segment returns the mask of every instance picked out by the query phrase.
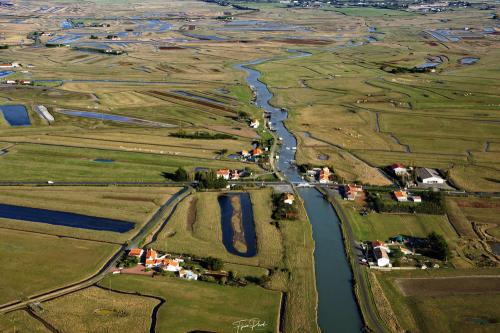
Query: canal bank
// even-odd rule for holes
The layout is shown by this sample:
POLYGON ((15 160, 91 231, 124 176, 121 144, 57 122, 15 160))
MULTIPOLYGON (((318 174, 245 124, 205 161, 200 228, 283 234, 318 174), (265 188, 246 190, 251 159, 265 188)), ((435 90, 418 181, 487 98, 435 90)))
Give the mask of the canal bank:
MULTIPOLYGON (((352 270, 344 246, 339 217, 328 200, 317 190, 313 188, 300 188, 299 193, 302 199, 313 230, 313 238, 315 243, 314 260, 315 258, 316 289, 318 294, 317 315, 318 323, 322 332, 361 332, 363 328, 363 321, 354 291, 352 270)), ((274 60, 272 59, 260 59, 249 63, 236 65, 236 68, 245 71, 247 83, 254 92, 256 97, 256 105, 262 109, 270 116, 270 123, 276 135, 281 138, 282 145, 279 151, 279 159, 275 165, 275 170, 291 183, 296 184, 304 182, 295 164, 295 156, 297 141, 295 137, 286 127, 284 123, 289 113, 270 104, 273 95, 266 85, 260 79, 262 74, 254 68, 248 67, 274 60)), ((290 56, 289 59, 295 59, 310 56, 309 52, 293 51, 294 55, 290 56)))

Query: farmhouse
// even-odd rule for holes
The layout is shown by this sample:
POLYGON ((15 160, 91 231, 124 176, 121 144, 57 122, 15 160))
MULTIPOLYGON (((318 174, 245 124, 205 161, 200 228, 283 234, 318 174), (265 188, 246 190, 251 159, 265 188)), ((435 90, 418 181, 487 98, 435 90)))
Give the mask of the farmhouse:
POLYGON ((229 181, 231 174, 229 169, 220 169, 216 171, 217 177, 218 178, 222 178, 229 181))
POLYGON ((250 124, 250 128, 251 127, 255 129, 258 129, 260 125, 260 123, 258 119, 254 119, 250 124))
POLYGON ((256 148, 252 150, 252 156, 258 156, 262 155, 263 152, 262 151, 260 148, 256 148))
POLYGON ((403 176, 407 174, 408 174, 407 168, 404 165, 400 163, 396 163, 391 165, 391 169, 396 176, 403 176))
POLYGON ((290 193, 286 193, 284 200, 284 203, 291 205, 292 205, 295 199, 294 195, 290 193))
POLYGON ((198 278, 198 274, 193 273, 191 270, 187 270, 181 269, 179 272, 179 277, 182 278, 189 280, 197 280, 198 278))
POLYGON ((407 202, 408 200, 408 195, 406 191, 401 191, 402 190, 398 191, 394 191, 394 195, 397 201, 400 202, 407 202))
POLYGON ((413 202, 417 203, 421 203, 422 202, 422 198, 419 196, 411 196, 410 198, 413 202))
POLYGON ((377 261, 377 266, 382 267, 389 265, 390 262, 388 254, 390 250, 386 245, 384 242, 378 241, 373 241, 372 245, 374 256, 377 261))
POLYGON ((351 201, 355 200, 358 194, 359 193, 363 191, 363 189, 361 185, 354 185, 348 184, 344 186, 344 200, 348 200, 351 201))
POLYGON ((432 169, 426 168, 418 168, 416 171, 418 179, 424 184, 443 184, 444 182, 444 178, 443 180, 437 172, 437 171, 432 169))
POLYGON ((330 181, 330 177, 331 173, 328 167, 325 167, 320 171, 319 176, 319 182, 324 184, 325 183, 329 183, 330 181))
POLYGON ((373 251, 375 258, 377 261, 377 266, 382 267, 388 266, 390 262, 388 254, 384 249, 380 248, 377 248, 373 250, 373 251))
POLYGON ((130 256, 140 258, 144 252, 142 249, 138 248, 134 248, 130 250, 128 254, 130 256))

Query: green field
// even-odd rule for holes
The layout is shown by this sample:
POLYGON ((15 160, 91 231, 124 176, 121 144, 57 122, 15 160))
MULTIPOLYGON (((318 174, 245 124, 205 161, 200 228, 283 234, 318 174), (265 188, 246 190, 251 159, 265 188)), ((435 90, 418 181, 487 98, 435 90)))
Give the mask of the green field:
POLYGON ((279 311, 280 293, 266 290, 256 286, 249 286, 242 288, 222 286, 211 283, 181 280, 177 278, 159 277, 153 278, 127 275, 109 276, 102 282, 102 286, 107 287, 111 283, 113 289, 159 296, 164 298, 166 302, 160 309, 158 316, 158 323, 157 330, 161 332, 183 333, 195 330, 226 332, 235 332, 234 322, 245 319, 258 318, 263 324, 265 321, 264 332, 272 332, 276 330, 279 311))
POLYGON ((454 283, 453 276, 480 274, 488 275, 497 274, 498 270, 484 270, 480 271, 466 270, 451 270, 447 272, 425 272, 421 271, 401 272, 393 272, 381 274, 376 274, 386 296, 390 301, 391 306, 402 328, 410 331, 431 332, 496 332, 498 328, 498 311, 497 306, 500 301, 500 295, 494 293, 460 294, 461 285, 454 283), (424 277, 439 277, 445 276, 450 277, 449 282, 448 294, 437 296, 403 296, 394 279, 401 277, 411 278, 424 277))
POLYGON ((2 282, 0 289, 0 304, 8 303, 18 300, 24 300, 31 296, 59 288, 68 284, 77 282, 97 272, 120 246, 114 245, 73 239, 0 229, 0 247, 3 255, 0 261, 3 269, 2 282))
POLYGON ((0 199, 2 203, 37 208, 115 219, 135 223, 135 228, 123 234, 114 232, 89 230, 69 227, 0 218, 0 228, 8 228, 58 236, 65 236, 118 243, 122 243, 134 236, 138 231, 172 195, 178 192, 181 188, 171 187, 151 187, 145 188, 131 187, 32 187, 6 187, 0 188, 0 199))

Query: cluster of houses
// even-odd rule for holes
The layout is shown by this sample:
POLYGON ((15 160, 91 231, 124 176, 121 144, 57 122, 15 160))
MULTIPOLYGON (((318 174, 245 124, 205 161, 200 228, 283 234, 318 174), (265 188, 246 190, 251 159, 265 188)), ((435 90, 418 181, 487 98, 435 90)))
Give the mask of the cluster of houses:
MULTIPOLYGON (((439 174, 436 170, 428 168, 416 168, 415 173, 417 180, 423 184, 427 185, 440 184, 444 184, 445 181, 439 174)), ((413 169, 412 167, 407 167, 400 163, 396 163, 389 166, 394 175, 398 177, 404 177, 409 176, 413 169)))
POLYGON ((30 85, 33 83, 29 80, 6 80, 5 83, 11 85, 30 85))
MULTIPOLYGON (((183 278, 189 280, 198 280, 198 274, 196 274, 190 270, 183 269, 181 264, 185 261, 181 258, 172 258, 167 255, 159 255, 158 252, 153 249, 147 249, 144 258, 144 266, 147 268, 156 268, 171 272, 176 272, 180 278, 183 278)), ((135 257, 141 260, 144 254, 144 250, 139 248, 134 248, 129 251, 128 256, 135 257)))
POLYGON ((306 172, 306 176, 312 181, 316 181, 320 183, 321 184, 327 184, 331 182, 331 177, 333 174, 328 167, 324 167, 322 168, 314 168, 306 172))
POLYGON ((217 178, 221 178, 227 180, 238 180, 243 177, 249 176, 249 172, 245 170, 238 170, 222 169, 218 169, 216 172, 217 178))
POLYGON ((343 194, 344 200, 354 201, 362 192, 363 194, 363 189, 362 185, 352 184, 348 184, 343 187, 343 194))

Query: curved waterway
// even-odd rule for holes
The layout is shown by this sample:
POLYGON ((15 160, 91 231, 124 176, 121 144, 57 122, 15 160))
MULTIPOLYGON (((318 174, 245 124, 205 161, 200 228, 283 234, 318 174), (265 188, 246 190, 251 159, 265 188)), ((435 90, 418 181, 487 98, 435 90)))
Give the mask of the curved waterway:
MULTIPOLYGON (((316 285, 318 293, 318 321, 321 331, 326 333, 337 332, 347 333, 354 332, 362 332, 363 322, 353 290, 353 278, 351 268, 346 256, 339 219, 335 211, 329 202, 323 198, 322 194, 313 188, 300 188, 299 193, 304 201, 305 207, 313 229, 313 236, 315 243, 315 261, 316 285)), ((249 63, 236 65, 237 69, 244 70, 247 74, 247 82, 256 95, 256 105, 270 115, 270 124, 282 141, 277 168, 286 179, 294 184, 304 182, 295 165, 295 149, 297 142, 296 138, 286 127, 284 123, 289 113, 281 109, 271 106, 269 102, 273 96, 267 86, 260 81, 261 73, 257 70, 248 66, 260 64, 274 59, 259 59, 249 63)), ((310 53, 293 50, 288 51, 294 53, 289 59, 309 56, 310 53)))

